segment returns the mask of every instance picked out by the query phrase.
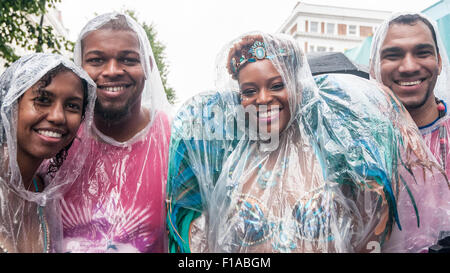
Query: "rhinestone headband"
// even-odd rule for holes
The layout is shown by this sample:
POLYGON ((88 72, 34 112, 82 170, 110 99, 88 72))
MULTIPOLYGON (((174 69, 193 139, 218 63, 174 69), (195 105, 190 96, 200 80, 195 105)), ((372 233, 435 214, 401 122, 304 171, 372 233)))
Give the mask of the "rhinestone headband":
MULTIPOLYGON (((267 55, 267 51, 266 46, 263 42, 259 41, 255 41, 251 47, 246 53, 244 50, 242 56, 241 56, 238 61, 238 57, 233 57, 230 62, 232 73, 236 75, 240 68, 240 67, 247 63, 247 62, 252 63, 257 61, 258 60, 269 59, 273 59, 274 55, 267 55)), ((281 48, 280 47, 278 54, 276 55, 281 56, 288 56, 288 55, 285 49, 281 48)))

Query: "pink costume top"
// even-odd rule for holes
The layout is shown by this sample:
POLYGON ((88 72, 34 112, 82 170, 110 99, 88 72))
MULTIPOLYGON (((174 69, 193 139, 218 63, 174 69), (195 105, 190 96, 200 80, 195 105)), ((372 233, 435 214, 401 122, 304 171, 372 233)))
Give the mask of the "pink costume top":
MULTIPOLYGON (((450 189, 448 183, 440 173, 436 174, 429 174, 424 180, 423 175, 416 175, 416 181, 408 181, 409 189, 414 197, 419 216, 419 227, 414 207, 409 200, 408 193, 403 186, 398 201, 398 206, 402 231, 398 232, 398 227, 395 228, 390 240, 386 244, 383 249, 384 252, 428 252, 428 248, 437 243, 438 237, 440 231, 450 231, 450 189)), ((446 176, 450 178, 450 116, 448 112, 445 116, 426 126, 419 128, 425 143, 440 165, 445 167, 446 176)))
POLYGON ((166 252, 167 244, 165 229, 165 189, 167 174, 167 164, 170 135, 170 126, 167 116, 161 112, 156 115, 151 124, 139 133, 146 136, 127 146, 115 146, 92 138, 92 148, 80 176, 62 201, 62 215, 64 234, 63 248, 65 252, 166 252))

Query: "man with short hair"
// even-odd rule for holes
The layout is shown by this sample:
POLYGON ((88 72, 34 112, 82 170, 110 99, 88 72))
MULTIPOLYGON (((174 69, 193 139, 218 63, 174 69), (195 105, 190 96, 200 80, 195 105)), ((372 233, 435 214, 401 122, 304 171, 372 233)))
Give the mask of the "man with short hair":
POLYGON ((64 251, 71 252, 166 252, 165 215, 165 190, 170 130, 168 110, 170 109, 146 34, 142 28, 131 18, 125 14, 111 13, 98 16, 89 22, 82 31, 75 47, 74 58, 76 63, 84 68, 97 85, 97 99, 95 109, 94 123, 88 136, 78 136, 90 138, 90 153, 80 176, 62 201, 62 216, 64 232, 64 251))
MULTIPOLYGON (((437 30, 434 23, 424 15, 403 13, 394 15, 383 23, 378 29, 373 40, 370 65, 371 78, 391 89, 408 111, 419 128, 425 142, 436 159, 436 165, 440 164, 450 178, 450 149, 449 145, 450 137, 450 116, 447 110, 447 106, 450 90, 447 84, 449 78, 448 61, 445 49, 440 41, 437 30)), ((414 183, 405 183, 398 198, 400 221, 403 227, 401 232, 397 229, 384 247, 384 251, 419 252, 428 252, 428 247, 436 243, 440 231, 450 230, 450 221, 448 216, 450 212, 450 188, 447 181, 436 183, 430 178, 430 184, 414 183), (414 196, 416 204, 409 204, 405 203, 405 196, 410 195, 414 196), (414 211, 418 211, 420 219, 413 216, 414 211)))
MULTIPOLYGON (((420 127, 426 126, 438 118, 438 105, 442 102, 435 100, 434 89, 439 75, 442 69, 442 59, 440 54, 436 36, 436 32, 430 22, 417 14, 412 15, 408 15, 399 16, 391 21, 381 45, 378 49, 379 63, 379 70, 381 78, 376 77, 379 75, 373 75, 377 80, 381 80, 385 86, 389 87, 399 98, 409 112, 416 123, 420 127)), ((377 64, 373 61, 371 64, 373 70, 377 64)), ((378 34, 377 38, 381 38, 381 34, 378 34)))

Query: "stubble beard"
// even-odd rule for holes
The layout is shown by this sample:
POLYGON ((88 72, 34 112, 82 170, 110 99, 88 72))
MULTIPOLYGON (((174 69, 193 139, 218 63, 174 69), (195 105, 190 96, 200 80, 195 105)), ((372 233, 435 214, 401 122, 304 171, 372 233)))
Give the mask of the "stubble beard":
POLYGON ((434 96, 434 88, 436 85, 436 81, 433 85, 429 85, 429 86, 425 95, 422 100, 421 100, 418 102, 406 104, 407 103, 403 103, 405 107, 408 111, 416 111, 425 105, 430 97, 430 96, 434 96))
POLYGON ((97 99, 95 103, 95 107, 94 112, 95 112, 95 116, 99 117, 106 122, 110 124, 118 122, 125 118, 125 117, 129 115, 132 104, 130 100, 122 107, 120 108, 116 108, 106 107, 101 104, 98 99, 97 99))
POLYGON ((416 110, 421 108, 421 107, 425 105, 429 98, 433 93, 431 88, 429 88, 423 99, 418 102, 411 103, 405 104, 407 103, 403 103, 405 107, 408 111, 412 110, 416 110))

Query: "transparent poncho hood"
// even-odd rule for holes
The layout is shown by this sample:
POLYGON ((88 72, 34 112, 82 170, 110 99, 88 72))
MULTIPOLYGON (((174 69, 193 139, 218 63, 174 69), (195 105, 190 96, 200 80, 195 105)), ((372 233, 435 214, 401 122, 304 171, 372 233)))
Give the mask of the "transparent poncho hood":
MULTIPOLYGON (((396 205, 400 182, 415 183, 411 174, 425 174, 424 166, 440 170, 424 147, 418 130, 411 118, 392 93, 383 91, 376 83, 353 75, 332 74, 313 77, 300 45, 291 36, 250 33, 237 38, 223 48, 217 59, 216 92, 198 94, 182 106, 173 121, 169 160, 168 191, 168 204, 169 250, 175 252, 342 252, 367 251, 372 241, 380 246, 394 225, 401 226, 396 205), (246 134, 247 126, 244 120, 241 92, 238 81, 232 77, 227 68, 229 50, 243 38, 256 35, 261 36, 271 62, 283 79, 287 93, 291 117, 286 128, 280 133, 275 149, 261 149, 262 143, 246 134)), ((408 201, 414 200, 413 196, 408 196, 408 201)))
MULTIPOLYGON (((8 153, 2 159, 1 166, 8 165, 8 171, 4 172, 8 178, 5 182, 17 192, 24 199, 41 204, 45 204, 48 200, 60 197, 64 193, 66 188, 71 184, 77 175, 78 167, 79 163, 84 161, 86 154, 81 153, 76 156, 76 161, 70 162, 65 162, 51 181, 46 181, 47 185, 42 193, 35 193, 25 190, 20 174, 16 159, 17 149, 17 109, 18 99, 33 85, 52 69, 59 65, 63 65, 79 77, 87 82, 88 88, 88 101, 87 108, 85 112, 84 123, 86 127, 92 124, 94 101, 96 96, 95 91, 96 86, 86 72, 63 57, 54 54, 40 53, 29 55, 23 57, 11 65, 2 75, 0 79, 1 117, 0 123, 2 128, 0 134, 0 144, 4 147, 3 152, 8 153)), ((73 141, 83 141, 80 138, 73 141)))
POLYGON ((145 74, 145 86, 142 92, 141 105, 150 111, 151 121, 142 131, 126 142, 119 142, 101 133, 93 124, 94 128, 93 132, 104 141, 116 146, 127 146, 143 139, 145 135, 152 123, 157 112, 164 112, 169 117, 171 106, 167 99, 162 82, 159 70, 157 66, 149 40, 145 31, 133 18, 126 14, 113 12, 100 15, 89 21, 81 31, 75 45, 74 52, 74 62, 78 65, 82 66, 82 42, 84 38, 92 32, 97 30, 112 20, 120 18, 125 18, 127 24, 131 31, 135 32, 138 38, 140 47, 140 62, 145 74))

